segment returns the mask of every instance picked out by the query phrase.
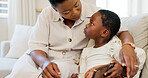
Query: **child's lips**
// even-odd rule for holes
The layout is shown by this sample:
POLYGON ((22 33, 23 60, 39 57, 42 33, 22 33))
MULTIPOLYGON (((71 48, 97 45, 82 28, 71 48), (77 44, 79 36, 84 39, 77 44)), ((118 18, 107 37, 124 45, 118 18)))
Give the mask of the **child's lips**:
POLYGON ((88 33, 86 31, 86 27, 84 30, 84 34, 88 33))

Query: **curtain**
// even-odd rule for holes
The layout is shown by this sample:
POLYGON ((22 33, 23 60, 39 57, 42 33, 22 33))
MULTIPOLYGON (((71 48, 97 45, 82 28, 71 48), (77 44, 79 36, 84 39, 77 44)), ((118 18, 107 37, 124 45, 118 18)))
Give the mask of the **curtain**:
POLYGON ((102 7, 106 9, 108 9, 115 12, 121 17, 126 17, 138 15, 143 13, 143 11, 142 10, 146 8, 144 6, 143 8, 144 2, 145 1, 146 3, 146 0, 96 0, 96 3, 98 7, 102 7))
POLYGON ((128 12, 129 16, 133 16, 138 15, 142 13, 142 1, 144 0, 128 0, 128 12))
POLYGON ((15 25, 17 24, 26 25, 33 26, 35 24, 36 20, 36 8, 35 3, 36 5, 35 0, 9 0, 8 8, 9 6, 8 15, 8 39, 10 40, 14 31, 15 25))

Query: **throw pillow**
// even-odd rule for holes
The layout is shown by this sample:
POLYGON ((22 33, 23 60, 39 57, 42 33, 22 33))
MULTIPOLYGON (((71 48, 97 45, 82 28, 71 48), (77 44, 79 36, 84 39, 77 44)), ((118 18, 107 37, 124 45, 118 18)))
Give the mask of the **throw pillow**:
POLYGON ((30 26, 20 25, 16 25, 14 33, 10 42, 10 49, 8 53, 5 57, 10 58, 18 58, 24 54, 28 48, 28 42, 32 27, 30 26))

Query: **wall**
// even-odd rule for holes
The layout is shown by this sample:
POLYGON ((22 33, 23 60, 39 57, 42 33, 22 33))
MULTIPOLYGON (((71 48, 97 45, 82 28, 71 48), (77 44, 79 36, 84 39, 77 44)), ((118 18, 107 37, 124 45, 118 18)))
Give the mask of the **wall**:
POLYGON ((141 7, 142 9, 141 10, 142 12, 140 13, 148 13, 148 8, 147 10, 148 4, 148 0, 142 0, 141 4, 142 2, 141 7))
MULTIPOLYGON (((49 1, 47 0, 36 0, 36 8, 42 9, 43 8, 47 7, 49 5, 49 1)), ((39 12, 37 12, 37 17, 39 14, 39 12)))
POLYGON ((96 0, 82 0, 91 4, 97 5, 96 4, 96 0))
POLYGON ((8 25, 7 18, 0 18, 0 42, 3 41, 8 40, 8 25))

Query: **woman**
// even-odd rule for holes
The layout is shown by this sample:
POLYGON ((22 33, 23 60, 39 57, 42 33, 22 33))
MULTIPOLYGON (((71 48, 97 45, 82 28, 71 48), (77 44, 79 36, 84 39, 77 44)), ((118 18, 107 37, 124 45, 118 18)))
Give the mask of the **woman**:
MULTIPOLYGON (((86 46, 89 40, 90 39, 86 38, 83 32, 85 25, 89 22, 89 18, 100 8, 94 7, 96 6, 89 5, 79 0, 49 0, 51 6, 45 8, 39 16, 36 24, 33 30, 31 37, 29 41, 29 49, 26 54, 23 55, 18 61, 12 71, 8 78, 23 78, 24 76, 28 78, 34 78, 38 77, 40 73, 42 74, 43 78, 60 78, 61 73, 60 72, 64 71, 69 72, 69 70, 65 70, 65 69, 62 70, 60 66, 67 66, 71 71, 70 75, 72 73, 78 72, 77 71, 77 65, 79 58, 81 50, 86 46), (42 71, 39 70, 35 67, 41 67, 42 71)), ((120 54, 120 58, 123 64, 127 66, 127 73, 128 77, 133 77, 136 73, 138 69, 133 66, 138 64, 134 50, 134 48, 130 45, 126 45, 122 47, 120 54)), ((121 39, 123 44, 127 42, 129 42, 133 43, 133 39, 131 35, 124 29, 123 28, 123 32, 118 33, 119 38, 121 39)), ((62 75, 64 74, 63 72, 62 75)))

